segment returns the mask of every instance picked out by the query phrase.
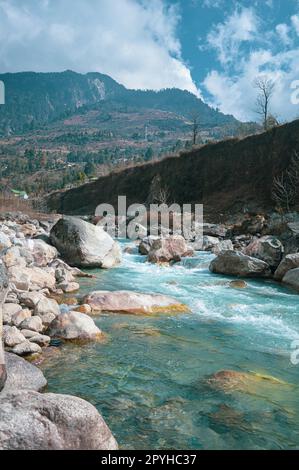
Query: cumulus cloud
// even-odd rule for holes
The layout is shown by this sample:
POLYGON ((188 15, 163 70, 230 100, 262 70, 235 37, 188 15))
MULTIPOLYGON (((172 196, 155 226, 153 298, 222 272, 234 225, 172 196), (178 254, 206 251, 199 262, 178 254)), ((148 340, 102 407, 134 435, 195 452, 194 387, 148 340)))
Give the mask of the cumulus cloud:
POLYGON ((183 62, 181 54, 181 45, 176 33, 180 17, 179 11, 176 5, 167 5, 161 0, 112 0, 63 0, 43 0, 39 2, 32 0, 0 0, 0 71, 18 71, 23 70, 46 71, 58 71, 70 69, 80 72, 98 71, 109 75, 130 88, 158 89, 166 87, 178 87, 199 94, 187 65, 183 62))
POLYGON ((210 46, 217 51, 222 68, 211 70, 206 76, 203 82, 204 87, 211 97, 210 104, 219 108, 222 112, 231 114, 243 121, 258 119, 255 106, 257 91, 253 85, 255 79, 262 76, 272 80, 276 84, 271 104, 271 112, 281 120, 290 120, 299 116, 299 108, 291 102, 292 89, 291 85, 294 80, 298 80, 299 66, 299 49, 293 45, 296 31, 299 35, 299 18, 296 14, 290 18, 289 25, 285 23, 277 24, 274 31, 265 29, 262 21, 258 19, 254 10, 243 12, 237 11, 224 22, 213 28, 207 38, 210 46), (248 27, 241 31, 241 24, 248 27), (244 41, 251 43, 244 46, 244 41), (211 33, 215 39, 211 41, 211 33), (229 30, 232 36, 229 40, 229 30), (216 37, 217 30, 220 37, 216 37))
POLYGON ((237 9, 222 23, 219 23, 212 28, 206 39, 208 45, 216 50, 220 64, 226 64, 236 59, 239 53, 240 47, 244 42, 249 42, 254 40, 257 29, 257 24, 258 20, 253 9, 251 8, 242 8, 241 10, 237 9))

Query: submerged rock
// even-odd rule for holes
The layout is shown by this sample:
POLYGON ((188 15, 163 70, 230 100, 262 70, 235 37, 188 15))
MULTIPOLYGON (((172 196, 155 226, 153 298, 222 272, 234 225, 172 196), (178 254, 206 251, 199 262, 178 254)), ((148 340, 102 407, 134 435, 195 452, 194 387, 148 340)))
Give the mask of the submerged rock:
POLYGON ((223 274, 244 277, 271 277, 271 271, 269 265, 263 261, 255 258, 250 257, 240 252, 230 251, 226 251, 220 253, 211 263, 209 268, 211 272, 219 274, 223 274))
POLYGON ((101 337, 102 333, 100 329, 96 326, 92 318, 82 313, 74 311, 71 311, 66 313, 62 313, 56 317, 51 324, 47 332, 49 336, 63 339, 68 340, 77 340, 90 341, 95 340, 101 337))
POLYGON ((242 280, 234 280, 229 283, 229 286, 232 288, 239 289, 243 289, 247 287, 248 286, 246 282, 242 280))
POLYGON ((33 391, 24 390, 0 394, 0 450, 112 450, 117 449, 117 444, 107 425, 94 406, 79 398, 67 395, 54 394, 50 393, 44 394, 33 391))
POLYGON ((73 266, 95 268, 110 268, 120 263, 121 259, 121 251, 118 243, 113 240, 102 228, 89 223, 75 217, 64 217, 58 221, 51 231, 50 235, 52 243, 58 250, 67 263, 73 266))
POLYGON ((189 308, 175 299, 161 294, 147 294, 129 291, 117 291, 113 292, 107 291, 94 291, 87 295, 84 300, 85 303, 89 304, 93 312, 113 312, 129 314, 154 314, 161 313, 168 314, 173 313, 188 312, 189 308))

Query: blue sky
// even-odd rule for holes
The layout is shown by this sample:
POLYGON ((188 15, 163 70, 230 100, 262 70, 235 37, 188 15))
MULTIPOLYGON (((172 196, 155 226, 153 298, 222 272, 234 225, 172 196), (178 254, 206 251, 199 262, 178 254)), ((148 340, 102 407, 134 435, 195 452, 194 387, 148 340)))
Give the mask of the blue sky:
POLYGON ((299 117, 299 108, 291 103, 291 83, 299 78, 299 0, 94 0, 0 0, 0 71, 57 71, 72 69, 79 72, 98 71, 106 73, 130 88, 148 88, 157 89, 174 86, 192 91, 212 105, 243 120, 256 119, 255 102, 257 90, 252 85, 257 76, 266 76, 275 82, 275 91, 272 101, 272 112, 282 121, 299 117))

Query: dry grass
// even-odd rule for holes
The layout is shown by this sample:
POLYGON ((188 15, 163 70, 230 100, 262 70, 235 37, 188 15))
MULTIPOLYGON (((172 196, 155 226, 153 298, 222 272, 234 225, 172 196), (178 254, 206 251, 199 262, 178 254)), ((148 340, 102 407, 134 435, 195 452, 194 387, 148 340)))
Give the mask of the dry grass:
POLYGON ((38 209, 39 205, 37 200, 28 200, 20 199, 14 196, 10 197, 5 196, 2 194, 0 194, 0 213, 13 212, 20 212, 24 214, 28 215, 29 218, 41 220, 48 219, 50 215, 46 213, 46 211, 38 209))

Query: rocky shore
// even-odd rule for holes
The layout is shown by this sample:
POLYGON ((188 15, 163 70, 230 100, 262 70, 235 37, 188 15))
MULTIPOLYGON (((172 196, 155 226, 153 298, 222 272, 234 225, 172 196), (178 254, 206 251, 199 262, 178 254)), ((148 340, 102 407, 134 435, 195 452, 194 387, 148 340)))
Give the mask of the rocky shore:
MULTIPOLYGON (((22 214, 2 214, 0 218, 0 278, 3 330, 2 334, 5 351, 6 365, 1 360, 0 379, 0 433, 0 449, 73 449, 116 449, 117 444, 104 420, 94 407, 79 398, 55 394, 42 393, 46 385, 46 379, 38 368, 22 358, 41 357, 53 348, 53 340, 83 342, 100 340, 104 334, 95 323, 92 317, 102 312, 113 312, 139 315, 185 313, 189 308, 174 298, 158 294, 123 291, 110 292, 103 290, 91 292, 82 299, 78 295, 80 277, 93 277, 81 269, 94 268, 110 269, 120 264, 122 256, 120 246, 102 228, 80 218, 51 216, 36 220, 22 214), (26 421, 35 432, 30 436, 26 435, 26 421), (68 300, 71 293, 75 298, 68 300), (65 432, 71 427, 72 433, 65 432)), ((231 221, 226 224, 203 224, 203 234, 199 234, 196 225, 185 238, 178 234, 163 230, 163 236, 153 237, 141 226, 139 238, 126 251, 137 249, 150 263, 173 264, 185 257, 192 257, 195 250, 211 251, 216 255, 210 265, 210 272, 245 278, 263 278, 272 279, 299 291, 299 216, 295 213, 286 215, 283 219, 275 213, 268 216, 247 215, 241 220, 231 221)), ((237 279, 238 287, 246 286, 246 282, 237 279)))

